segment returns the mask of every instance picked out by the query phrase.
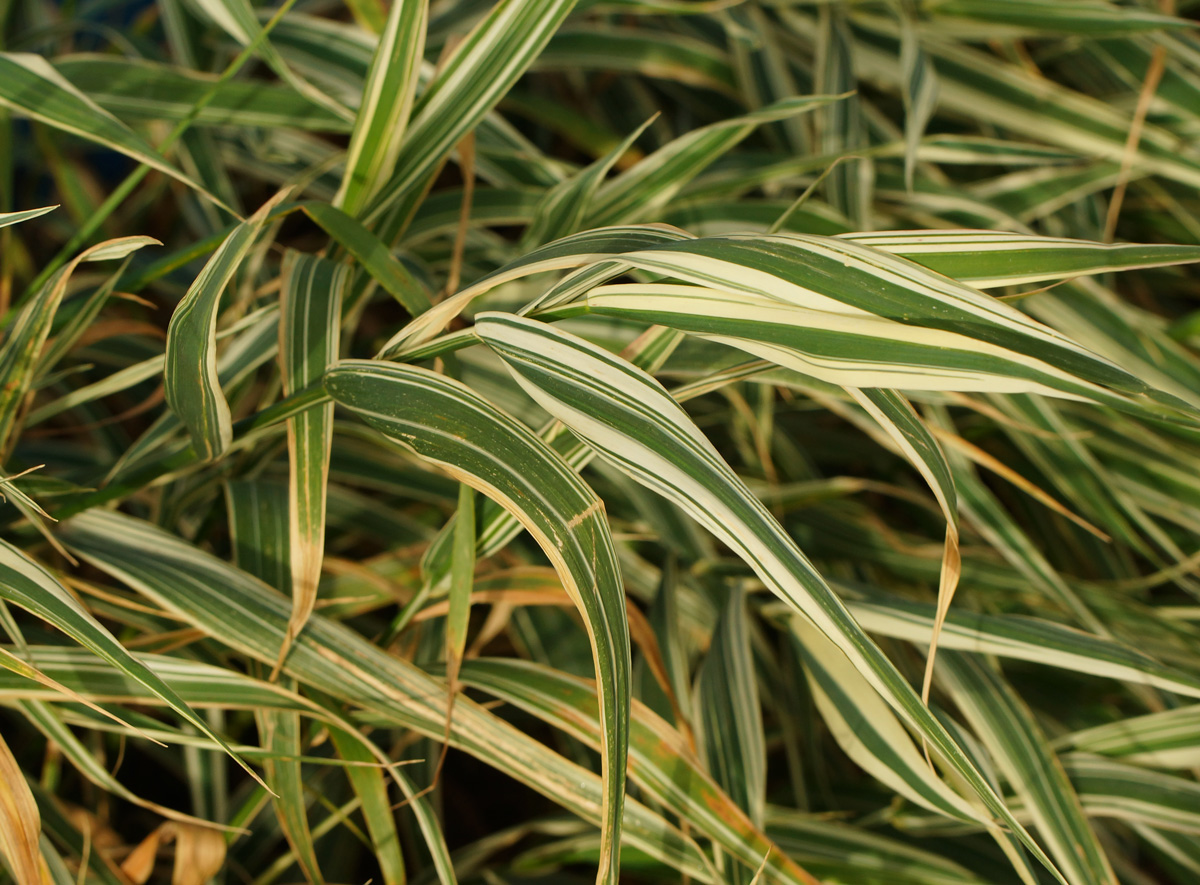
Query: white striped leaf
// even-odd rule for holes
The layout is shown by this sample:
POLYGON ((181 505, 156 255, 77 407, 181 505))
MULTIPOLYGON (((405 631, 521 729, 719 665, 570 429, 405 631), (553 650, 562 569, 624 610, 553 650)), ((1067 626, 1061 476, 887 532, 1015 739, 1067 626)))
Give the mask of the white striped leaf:
POLYGON ((456 689, 459 669, 465 652, 476 563, 476 518, 475 491, 469 486, 462 483, 454 519, 453 540, 449 575, 448 610, 445 624, 447 667, 447 681, 452 692, 456 689))
MULTIPOLYGON (((853 93, 857 88, 855 51, 847 11, 843 6, 824 5, 819 8, 819 35, 813 77, 816 91, 837 94, 853 93)), ((830 168, 825 191, 827 201, 859 229, 871 229, 869 217, 871 199, 867 182, 872 170, 869 159, 859 159, 830 168)), ((853 154, 864 145, 867 135, 860 96, 854 95, 846 100, 828 107, 818 120, 820 153, 832 159, 853 154)))
POLYGON ((888 231, 845 234, 838 237, 901 256, 973 287, 984 289, 1141 268, 1166 266, 1200 261, 1200 247, 1185 245, 1106 244, 1081 240, 991 231, 959 230, 924 230, 920 231, 888 231))
POLYGON ((1011 167, 1054 165, 1064 165, 1077 162, 1079 155, 1070 151, 1029 142, 976 135, 939 133, 927 135, 923 138, 920 147, 920 155, 922 159, 932 163, 954 165, 999 165, 1011 167))
POLYGON ((1039 0, 1006 0, 1000 5, 984 0, 940 0, 929 8, 935 16, 966 19, 992 25, 1005 25, 1036 33, 1060 32, 1078 37, 1126 34, 1142 31, 1189 26, 1185 20, 1174 16, 1097 0, 1074 0, 1069 5, 1039 0))
MULTIPOLYGON (((763 826, 767 784, 766 747, 746 614, 745 590, 739 587, 731 592, 714 631, 712 640, 697 679, 698 730, 703 757, 713 778, 759 829, 763 826)), ((749 867, 735 863, 722 871, 731 885, 749 882, 753 874, 749 867)))
POLYGON ((624 763, 628 740, 630 646, 620 574, 602 502, 566 463, 531 432, 460 383, 421 368, 362 361, 344 361, 325 375, 325 386, 333 398, 390 439, 411 450, 502 505, 525 526, 554 565, 564 585, 583 616, 590 637, 602 703, 605 793, 604 814, 605 849, 598 880, 616 882, 621 806, 624 796, 624 763))
POLYGON ((341 103, 294 72, 269 40, 250 0, 191 0, 191 5, 220 27, 244 47, 253 49, 264 62, 299 94, 345 120, 352 120, 352 113, 341 103))
MULTIPOLYGON (((781 881, 812 883, 812 878, 772 845, 746 813, 723 792, 689 749, 679 732, 642 704, 635 702, 632 708, 629 757, 630 777, 657 802, 680 811, 696 828, 748 866, 756 868, 768 852, 767 870, 781 881)), ((534 715, 593 747, 600 747, 596 690, 590 682, 530 661, 515 659, 482 658, 465 661, 461 675, 464 683, 483 690, 534 715)))
MULTIPOLYGON (((115 290, 117 283, 123 280, 132 257, 128 255, 103 283, 88 295, 81 306, 77 306, 72 314, 55 329, 54 337, 46 343, 38 357, 37 375, 44 377, 49 375, 66 355, 80 344, 80 340, 95 321, 115 290)), ((159 241, 151 241, 154 246, 159 241)))
MULTIPOLYGON (((947 455, 953 469, 962 512, 969 522, 995 550, 1035 588, 1070 612, 1084 627, 1097 633, 1106 632, 1099 620, 1049 561, 1025 531, 1001 504, 992 490, 983 483, 974 467, 960 451, 950 450, 947 455)), ((953 428, 947 413, 942 407, 931 407, 937 426, 943 429, 953 428)))
POLYGON ((1031 814, 1033 823, 1071 885, 1114 885, 1117 880, 1106 855, 1061 764, 1027 706, 985 660, 955 652, 943 652, 939 678, 988 751, 995 764, 1031 814))
POLYGON ((737 145, 760 125, 787 119, 833 103, 845 103, 844 95, 813 95, 787 99, 744 116, 731 118, 683 135, 641 160, 634 166, 600 188, 593 204, 585 213, 586 225, 592 227, 648 220, 669 203, 682 188, 714 161, 737 145))
MULTIPOLYGON (((286 630, 289 606, 286 599, 252 576, 150 524, 126 516, 93 510, 64 522, 59 531, 73 551, 174 614, 260 662, 273 663, 286 630)), ((361 708, 364 716, 440 739, 444 733, 447 696, 444 683, 399 657, 384 652, 345 627, 316 614, 296 642, 285 669, 305 685, 361 708)), ((606 790, 601 778, 531 739, 468 698, 458 698, 451 730, 451 743, 593 823, 600 824, 606 790)), ((621 838, 693 877, 705 875, 707 869, 697 847, 664 819, 633 799, 627 799, 621 838)), ((710 828, 705 833, 728 847, 732 844, 724 831, 710 828)))
POLYGON ((936 108, 938 89, 937 73, 928 55, 921 47, 917 23, 906 8, 903 15, 900 62, 905 85, 902 95, 905 110, 904 129, 905 140, 904 165, 905 183, 911 191, 922 136, 936 108))
MULTIPOLYGON (((287 419, 289 466, 289 538, 291 589, 293 612, 280 660, 286 657, 288 645, 302 629, 315 605, 324 552, 326 509, 326 493, 333 432, 333 403, 324 403, 287 419)), ((291 395, 318 381, 338 357, 342 296, 349 273, 348 266, 290 250, 285 256, 282 270, 279 359, 284 396, 291 395)))
POLYGON ((300 208, 358 262, 364 270, 414 317, 430 309, 430 296, 407 268, 360 222, 334 206, 313 200, 300 204, 300 208))
POLYGON ((405 142, 405 133, 414 98, 424 51, 428 0, 396 0, 392 5, 369 68, 349 145, 343 180, 332 205, 355 217, 393 174, 397 158, 405 142))
MULTIPOLYGON (((1166 666, 1145 653, 1118 642, 1045 619, 1018 615, 996 615, 956 610, 947 617, 940 635, 940 643, 947 648, 1032 662, 1095 676, 1148 685, 1200 699, 1200 679, 1183 671, 1166 666)), ((850 603, 850 608, 861 625, 870 632, 921 644, 927 643, 937 610, 929 605, 897 601, 878 602, 869 600, 850 603)))
MULTIPOLYGON (((509 543, 522 529, 521 523, 503 508, 491 501, 485 501, 480 509, 479 528, 476 538, 476 557, 481 558, 491 556, 509 543)), ((426 583, 432 591, 438 589, 451 571, 452 540, 455 536, 456 517, 447 523, 434 541, 430 544, 422 558, 421 570, 426 583)), ((586 444, 573 435, 567 434, 559 422, 552 422, 539 432, 539 437, 551 445, 573 469, 579 472, 590 462, 594 454, 586 444)), ((630 358, 633 363, 649 371, 659 368, 679 341, 678 333, 664 329, 648 338, 641 349, 630 358)))
MULTIPOLYGON (((314 705, 276 685, 258 680, 232 669, 183 658, 134 651, 131 656, 156 675, 191 706, 197 708, 220 707, 242 710, 261 708, 301 710, 314 714, 314 705)), ((121 704, 144 706, 161 706, 167 703, 138 680, 81 647, 28 645, 22 652, 32 664, 55 681, 83 696, 106 698, 121 704)), ((19 674, 5 669, 0 671, 0 691, 27 699, 52 702, 61 700, 61 696, 52 688, 31 683, 19 674)))
MULTIPOLYGON (((365 81, 382 28, 376 31, 369 31, 345 21, 293 9, 277 23, 271 33, 272 44, 295 70, 339 99, 345 106, 354 109, 361 100, 365 81)), ((264 8, 259 11, 259 20, 265 20, 269 12, 264 8)))
POLYGON ((0 52, 0 105, 30 118, 119 152, 172 177, 221 205, 220 201, 162 157, 154 148, 122 122, 100 107, 57 72, 43 57, 29 53, 0 52))
POLYGON ((632 27, 613 27, 598 23, 578 24, 571 23, 557 31, 535 64, 536 70, 597 70, 659 78, 711 89, 732 96, 736 95, 736 84, 726 53, 712 43, 665 29, 649 31, 632 27))
POLYGON ((253 575, 281 592, 288 593, 291 585, 288 490, 281 482, 254 479, 250 480, 231 480, 225 484, 226 509, 234 564, 239 568, 253 575))
MULTIPOLYGON (((522 523, 503 507, 491 500, 485 500, 479 504, 478 530, 476 535, 475 556, 480 559, 488 557, 502 549, 523 530, 522 523)), ((421 572, 432 591, 440 588, 451 573, 457 515, 446 525, 422 556, 421 572)), ((572 436, 556 431, 551 426, 538 435, 556 450, 567 464, 578 473, 591 457, 591 453, 585 445, 572 436)))
MULTIPOLYGON (((925 45, 939 73, 939 106, 943 111, 966 116, 978 124, 998 126, 1008 133, 1023 135, 1036 142, 1062 147, 1078 155, 1121 163, 1125 155, 1132 110, 1080 92, 1031 71, 1018 62, 1009 62, 963 43, 938 40, 925 45), (1029 112, 1036 101, 1037 113, 1029 112)), ((1149 122, 1143 126, 1132 165, 1133 171, 1157 174, 1190 187, 1200 186, 1200 162, 1178 148, 1178 135, 1149 122)), ((898 26, 890 19, 871 17, 870 30, 856 31, 855 62, 861 77, 891 83, 898 90, 903 88, 903 75, 898 62, 898 26)), ((813 18, 791 9, 786 13, 794 34, 809 35, 816 31, 813 18)))
MULTIPOLYGON (((1074 749, 1092 754, 1099 754, 1140 766, 1179 769, 1192 769, 1200 767, 1200 703, 1118 720, 1075 732, 1058 739, 1055 744, 1058 748, 1074 749)), ((1199 695, 1193 690, 1192 697, 1199 695)))
MULTIPOLYGON (((609 171, 630 149, 636 140, 655 119, 651 118, 634 130, 623 140, 602 157, 585 168, 546 191, 535 207, 522 241, 525 250, 576 233, 584 226, 585 216, 593 210, 593 202, 609 171)), ((473 206, 473 218, 478 219, 478 203, 473 206)))
POLYGON ((475 327, 483 340, 505 360, 519 383, 537 402, 623 472, 672 501, 740 555, 770 589, 810 619, 849 658, 857 670, 978 794, 990 811, 1014 829, 1034 854, 1053 870, 1053 866, 889 660, 868 637, 788 535, 736 475, 673 399, 654 379, 595 346, 536 322, 496 313, 480 314, 475 327))
POLYGON ((257 127, 343 133, 350 129, 346 120, 287 87, 259 80, 223 80, 185 68, 109 55, 74 54, 54 59, 54 68, 99 107, 123 119, 157 119, 181 121, 194 115, 194 125, 257 127))
MULTIPOLYGON (((307 881, 319 885, 324 881, 315 853, 312 830, 309 825, 301 763, 300 716, 296 711, 267 709, 256 711, 256 721, 262 746, 268 754, 263 764, 266 781, 277 795, 272 800, 281 828, 307 881)), ((295 680, 285 676, 281 681, 282 687, 291 691, 296 689, 295 680)))
POLYGON ((925 480, 933 492, 947 523, 941 570, 939 580, 937 613, 931 631, 929 649, 922 685, 922 700, 928 701, 938 641, 959 580, 961 569, 957 499, 952 472, 939 444, 905 398, 895 391, 879 389, 861 390, 849 388, 847 392, 871 415, 925 480))
POLYGON ((577 0, 500 0, 453 52, 414 107, 402 147, 392 162, 395 172, 360 216, 387 244, 393 241, 407 220, 403 202, 431 174, 468 132, 472 131, 531 64, 574 6, 577 0))
MULTIPOLYGON (((1114 490, 1116 480, 1069 427, 1068 418, 1056 404, 1043 397, 990 397, 989 402, 1012 421, 1001 425, 1010 439, 1049 481, 1055 485, 1072 509, 1093 523, 1104 525, 1106 530, 1141 555, 1155 556, 1146 541, 1131 524, 1145 518, 1134 503, 1114 490)), ((957 441, 955 447, 964 448, 957 441)))
MULTIPOLYGON (((225 484, 231 539, 237 566, 286 593, 291 583, 289 550, 291 546, 289 518, 289 495, 282 485, 259 480, 243 480, 225 484)), ((323 882, 313 843, 313 836, 308 820, 301 767, 300 718, 298 711, 268 707, 254 710, 260 741, 265 752, 264 775, 274 794, 272 801, 280 826, 307 880, 316 883, 323 882)), ((296 681, 285 676, 280 682, 282 688, 291 693, 296 691, 296 681)))
MULTIPOLYGON (((20 657, 0 646, 0 667, 49 690, 59 700, 65 698, 88 707, 89 709, 122 725, 129 725, 126 722, 59 682, 48 676, 31 663, 25 650, 29 647, 24 642, 18 627, 5 606, 5 628, 9 635, 18 641, 17 650, 25 657, 20 657)), ((26 687, 30 683, 20 683, 26 687)))
MULTIPOLYGON (((236 333, 217 360, 217 378, 222 391, 239 383, 258 367, 275 356, 279 340, 277 305, 272 305, 251 314, 216 335, 217 341, 236 333)), ((110 473, 110 479, 144 464, 154 452, 173 441, 184 424, 174 412, 164 412, 117 460, 110 473)), ((158 370, 150 373, 150 378, 166 364, 165 355, 128 368, 79 391, 80 398, 86 393, 89 400, 105 393, 127 388, 146 377, 144 373, 154 366, 158 370)))
POLYGON ((1161 318, 1120 301, 1090 278, 1064 284, 1061 291, 1047 292, 1027 303, 1031 314, 1046 323, 1070 330, 1073 338, 1111 360, 1116 361, 1158 388, 1194 404, 1200 400, 1196 393, 1200 378, 1200 371, 1189 349, 1163 333, 1161 318))
POLYGON ((984 881, 953 860, 931 849, 924 849, 908 841, 900 841, 872 829, 775 806, 767 806, 768 831, 786 853, 825 881, 836 882, 852 882, 856 885, 975 885, 984 881))
MULTIPOLYGON (((1200 833, 1200 786, 1190 779, 1148 771, 1139 767, 1084 753, 1065 754, 1057 763, 1068 778, 1083 812, 1090 818, 1118 820, 1140 830, 1150 827, 1159 832, 1184 834, 1194 840, 1200 833)), ((1008 800, 1015 814, 1023 821, 1037 822, 1037 814, 1031 811, 1026 800, 1018 796, 1008 800)), ((917 825, 917 817, 911 817, 906 825, 917 825)))
POLYGON ((687 233, 662 225, 631 225, 597 229, 568 236, 525 254, 446 299, 400 330, 381 349, 378 358, 393 358, 424 343, 437 334, 475 299, 503 284, 538 273, 576 268, 615 255, 690 237, 687 233))
POLYGON ((212 825, 210 822, 145 799, 138 795, 121 783, 83 742, 72 731, 54 706, 42 700, 28 698, 17 701, 16 705, 26 719, 54 746, 63 754, 83 777, 105 791, 168 819, 201 826, 212 825))
POLYGON ((226 286, 253 245, 273 209, 287 196, 285 190, 267 202, 249 219, 235 228, 207 262, 172 315, 168 329, 164 375, 164 385, 167 402, 188 430, 197 454, 205 461, 219 456, 233 440, 230 409, 221 389, 217 371, 216 326, 221 296, 226 286))
MULTIPOLYGON (((277 684, 257 680, 229 668, 183 659, 150 654, 134 655, 193 706, 304 714, 328 728, 352 782, 361 783, 364 778, 375 785, 374 800, 364 801, 363 810, 373 836, 380 822, 385 821, 375 847, 388 885, 403 881, 403 864, 390 807, 382 781, 385 774, 379 763, 391 761, 347 723, 326 710, 277 684)), ((27 646, 28 657, 40 667, 63 680, 79 693, 139 706, 163 704, 162 700, 125 674, 80 649, 65 647, 27 646)), ((59 697, 54 690, 38 685, 31 691, 21 676, 0 671, 0 692, 32 701, 49 701, 59 697)), ((79 759, 79 763, 99 767, 94 774, 111 779, 106 770, 85 750, 90 762, 79 759)), ((302 757, 301 761, 337 764, 337 760, 318 757, 302 757)), ((245 755, 253 755, 256 747, 238 748, 245 755)), ((180 743, 188 736, 177 732, 171 737, 180 743)), ((281 514, 286 511, 286 494, 280 503, 281 514)), ((289 761, 271 753, 276 764, 289 761)), ((105 787, 122 796, 121 788, 105 787)), ((286 525, 279 536, 286 542, 286 525)), ((185 815, 174 815, 181 819, 192 820, 185 815)), ((397 768, 387 769, 397 775, 397 768)))
POLYGON ((671 556, 661 571, 661 577, 647 618, 657 640, 666 677, 664 689, 677 728, 682 730, 694 721, 694 706, 689 688, 689 666, 681 625, 679 598, 682 594, 679 570, 676 559, 671 556))
POLYGON ((977 823, 981 817, 963 797, 954 792, 930 767, 900 721, 867 680, 860 674, 834 643, 804 618, 793 615, 788 621, 804 662, 804 671, 822 720, 847 756, 878 781, 916 804, 952 819, 977 823))
MULTIPOLYGON (((630 266, 671 276, 689 284, 755 298, 755 307, 765 300, 841 317, 845 323, 873 319, 903 324, 902 337, 919 337, 924 332, 960 335, 986 345, 1010 351, 1083 380, 1083 388, 1074 388, 1076 395, 1089 395, 1083 390, 1102 384, 1128 394, 1151 393, 1143 382, 1058 332, 1035 321, 1001 301, 929 271, 912 262, 851 241, 797 234, 749 235, 685 240, 619 257, 630 266)), ((898 384, 858 386, 904 387, 898 384)))
POLYGON ((1151 852, 1161 860, 1165 860, 1181 881, 1187 881, 1187 877, 1200 876, 1200 842, 1193 836, 1164 831, 1134 823, 1132 829, 1155 851, 1151 852))
POLYGON ((1140 767, 1098 756, 1082 753, 1071 753, 1062 757, 1063 766, 1079 794, 1084 808, 1089 816, 1115 819, 1147 825, 1160 829, 1200 836, 1200 786, 1194 779, 1145 770, 1140 767))
POLYGON ((343 248, 358 261, 371 277, 388 292, 414 317, 429 309, 430 305, 428 294, 402 263, 366 228, 358 221, 332 205, 315 201, 301 203, 300 208, 343 248))
POLYGON ((55 205, 34 209, 0 213, 0 228, 5 227, 38 217, 54 210, 59 205, 55 205))
POLYGON ((457 881, 453 860, 446 844, 439 815, 426 791, 417 791, 403 771, 399 769, 392 769, 392 779, 398 782, 405 797, 405 806, 411 808, 432 859, 434 870, 441 885, 456 885, 457 881))
POLYGON ((0 598, 20 607, 49 623, 104 660, 139 683, 164 702, 181 717, 225 750, 253 777, 261 783, 258 777, 198 715, 157 675, 129 653, 57 580, 50 572, 7 542, 0 540, 0 598))
MULTIPOLYGON (((361 809, 383 877, 384 885, 403 885, 406 880, 405 865, 394 815, 387 793, 387 784, 383 772, 377 769, 359 766, 347 766, 346 773, 361 803, 361 809)), ((340 756, 348 762, 375 762, 373 755, 363 746, 364 739, 356 733, 329 725, 329 734, 340 756)))
MULTIPOLYGON (((954 330, 908 324, 862 312, 807 308, 762 295, 701 286, 659 283, 655 284, 624 284, 596 287, 581 300, 588 312, 677 328, 730 346, 826 382, 849 388, 894 388, 906 390, 1025 392, 1122 402, 1121 397, 1037 359, 954 330)), ((642 264, 641 256, 622 256, 634 264, 642 264)))
POLYGON ((110 260, 121 258, 147 245, 159 244, 151 237, 135 236, 106 241, 83 252, 52 275, 17 314, 7 329, 0 350, 0 458, 5 457, 13 442, 20 411, 33 384, 42 352, 50 333, 53 321, 72 274, 79 264, 86 261, 110 260))

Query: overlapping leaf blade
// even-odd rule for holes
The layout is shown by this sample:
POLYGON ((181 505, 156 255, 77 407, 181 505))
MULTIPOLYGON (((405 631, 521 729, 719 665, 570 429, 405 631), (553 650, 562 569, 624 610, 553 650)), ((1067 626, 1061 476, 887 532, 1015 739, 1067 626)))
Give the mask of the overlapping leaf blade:
POLYGON ((410 195, 444 159, 465 134, 471 131, 526 69, 575 5, 576 0, 536 0, 529 2, 502 0, 457 48, 415 106, 403 146, 393 161, 395 172, 367 207, 364 219, 386 243, 392 241, 407 220, 402 200, 410 195))
POLYGON ((392 4, 368 71, 348 151, 343 180, 333 205, 355 217, 394 172, 396 159, 403 147, 405 130, 414 99, 424 47, 428 9, 427 0, 405 0, 392 4))
MULTIPOLYGON (((285 631, 289 607, 285 599, 251 576, 138 519, 92 511, 63 524, 63 537, 76 553, 184 619, 220 637, 222 642, 266 664, 273 663, 285 631)), ((406 661, 381 651, 346 628, 316 615, 288 658, 287 671, 317 689, 351 703, 374 716, 440 739, 444 728, 445 688, 441 683, 406 661)), ((464 697, 458 701, 452 727, 452 743, 536 789, 573 812, 599 825, 605 790, 599 777, 551 751, 464 697)), ((623 838, 693 876, 706 874, 696 847, 665 820, 634 799, 626 799, 623 838)), ((722 830, 709 828, 707 834, 729 846, 736 845, 722 830)))
POLYGON ((132 655, 90 614, 70 594, 47 569, 7 542, 0 541, 0 594, 6 600, 47 621, 98 656, 145 687, 169 706, 181 717, 228 751, 228 746, 162 679, 132 655))
POLYGON ((206 193, 202 187, 166 160, 138 135, 122 122, 98 106, 54 69, 43 57, 29 53, 7 53, 0 53, 0 104, 16 112, 122 153, 178 180, 202 193, 206 193))
POLYGON ((605 845, 598 878, 615 881, 624 780, 629 694, 629 642, 619 570, 601 501, 556 454, 530 432, 464 386, 421 368, 346 360, 326 374, 325 385, 334 398, 391 439, 411 449, 499 503, 520 520, 548 556, 585 619, 592 644, 598 683, 601 688, 605 784, 605 845))
MULTIPOLYGON (((289 485, 289 540, 291 591, 294 609, 281 659, 286 656, 288 645, 301 630, 315 606, 324 553, 328 475, 333 432, 333 403, 328 403, 308 410, 288 419, 289 485)), ((284 395, 290 395, 320 381, 327 369, 337 360, 343 295, 350 269, 319 257, 291 252, 285 258, 282 281, 279 354, 284 395)))
MULTIPOLYGON (((763 825, 767 784, 765 738, 762 731, 757 686, 750 646, 750 635, 746 617, 744 591, 739 588, 731 593, 718 623, 704 664, 698 677, 698 703, 702 752, 713 777, 759 828, 763 825)), ((735 883, 749 882, 752 874, 748 868, 735 864, 722 871, 729 881, 735 883)))
POLYGON ((164 381, 167 401, 187 428, 197 452, 202 458, 211 459, 221 454, 232 441, 231 414, 217 375, 216 330, 221 295, 254 243, 273 209, 287 195, 284 191, 265 204, 249 219, 234 229, 208 261, 172 315, 168 332, 164 381))
POLYGON ((949 277, 981 289, 1038 282, 1131 269, 1173 265, 1200 260, 1200 247, 1181 245, 1106 244, 1081 240, 990 231, 951 230, 929 231, 892 231, 848 234, 841 237, 887 252, 899 255, 949 277))
POLYGON ((1039 833, 1047 842, 1054 858, 1072 883, 1113 883, 1115 876, 1095 833, 1086 818, 1080 801, 1066 774, 1030 712, 1003 679, 989 667, 986 661, 952 652, 944 656, 941 675, 960 709, 970 722, 1001 771, 1031 812, 1039 833))
POLYGON ((982 799, 991 812, 1011 826, 1036 855, 1045 857, 888 659, 865 634, 800 551, 673 400, 654 380, 592 345, 539 323, 493 313, 480 315, 476 327, 483 340, 506 361, 518 382, 536 401, 622 471, 676 503, 741 556, 765 584, 815 623, 908 723, 913 726, 982 799))

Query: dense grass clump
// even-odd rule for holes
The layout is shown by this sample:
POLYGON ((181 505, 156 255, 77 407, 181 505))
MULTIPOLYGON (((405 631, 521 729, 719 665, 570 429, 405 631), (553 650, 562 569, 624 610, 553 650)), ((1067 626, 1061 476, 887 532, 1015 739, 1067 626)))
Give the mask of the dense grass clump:
POLYGON ((1186 885, 1200 881, 1200 288, 1200 43, 1189 3, 1022 0, 607 0, 350 0, 0 3, 0 490, 0 881, 29 884, 677 882, 881 885, 1186 885))

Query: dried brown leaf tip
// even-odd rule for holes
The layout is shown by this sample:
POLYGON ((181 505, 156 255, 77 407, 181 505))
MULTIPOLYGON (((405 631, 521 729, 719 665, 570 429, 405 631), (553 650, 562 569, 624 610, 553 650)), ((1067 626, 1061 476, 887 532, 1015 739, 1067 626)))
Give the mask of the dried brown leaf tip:
POLYGON ((154 830, 135 848, 121 865, 121 871, 136 885, 144 885, 150 878, 155 868, 161 850, 174 843, 174 854, 172 885, 203 885, 222 868, 226 857, 226 844, 224 836, 217 830, 178 822, 166 822, 154 830))

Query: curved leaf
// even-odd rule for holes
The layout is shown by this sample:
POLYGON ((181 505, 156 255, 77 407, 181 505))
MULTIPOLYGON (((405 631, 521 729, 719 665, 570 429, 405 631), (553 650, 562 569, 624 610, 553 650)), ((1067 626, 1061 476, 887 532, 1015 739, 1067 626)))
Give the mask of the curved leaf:
POLYGON ((1053 871, 1053 865, 890 661, 868 637, 788 535, 735 474, 667 392, 648 375, 591 344, 535 321, 487 312, 477 318, 476 329, 481 338, 504 359, 518 382, 536 401, 622 471, 676 503, 743 558, 770 589, 809 618, 848 657, 860 673, 978 794, 990 811, 1014 829, 1031 851, 1053 871))
POLYGON ((630 649, 621 578, 602 503, 567 464, 532 433, 461 384, 422 368, 363 361, 344 361, 325 375, 325 385, 331 396, 390 439, 410 449, 501 504, 526 527, 553 564, 584 618, 591 641, 602 701, 605 795, 605 843, 598 879, 616 881, 630 695, 630 649))

